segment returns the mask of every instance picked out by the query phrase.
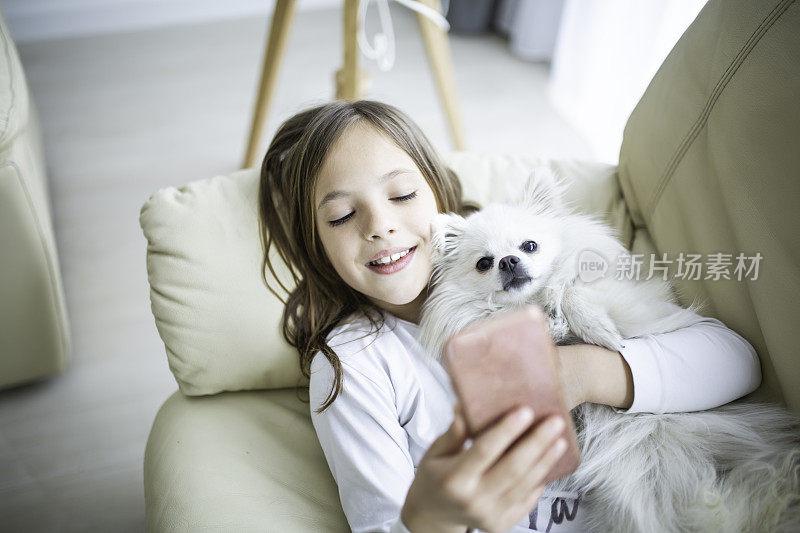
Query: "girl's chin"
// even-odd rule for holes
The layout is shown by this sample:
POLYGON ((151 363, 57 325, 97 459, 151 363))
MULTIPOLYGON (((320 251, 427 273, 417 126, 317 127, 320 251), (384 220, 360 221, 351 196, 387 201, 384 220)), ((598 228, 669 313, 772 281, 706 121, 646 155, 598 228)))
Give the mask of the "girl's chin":
POLYGON ((399 307, 406 306, 413 303, 417 298, 417 296, 411 296, 402 298, 394 297, 386 300, 382 300, 383 305, 388 305, 394 307, 399 307))
POLYGON ((419 291, 405 291, 401 294, 396 293, 371 296, 370 300, 379 305, 383 306, 402 307, 414 303, 415 301, 422 300, 426 297, 425 285, 423 285, 419 291))

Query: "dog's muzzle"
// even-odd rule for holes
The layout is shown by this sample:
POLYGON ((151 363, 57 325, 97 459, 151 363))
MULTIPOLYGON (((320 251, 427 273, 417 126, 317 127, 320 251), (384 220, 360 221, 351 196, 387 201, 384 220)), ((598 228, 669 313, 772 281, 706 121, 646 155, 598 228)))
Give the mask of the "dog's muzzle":
POLYGON ((513 289, 517 289, 531 282, 532 278, 528 276, 522 277, 515 277, 511 279, 503 284, 503 290, 508 291, 513 289))
POLYGON ((520 260, 517 256, 510 255, 502 258, 499 262, 499 273, 504 291, 520 288, 528 283, 532 280, 523 266, 518 264, 520 260))

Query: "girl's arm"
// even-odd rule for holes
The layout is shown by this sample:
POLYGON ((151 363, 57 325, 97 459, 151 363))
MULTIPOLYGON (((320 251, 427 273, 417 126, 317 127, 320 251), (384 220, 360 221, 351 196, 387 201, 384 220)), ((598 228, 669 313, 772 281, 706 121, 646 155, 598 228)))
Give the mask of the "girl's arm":
POLYGON ((338 487, 341 504, 353 532, 379 531, 406 532, 399 517, 408 489, 414 479, 415 471, 409 451, 406 433, 399 424, 390 384, 380 383, 380 376, 368 377, 343 361, 343 391, 329 408, 321 413, 314 412, 325 400, 333 382, 333 368, 321 354, 312 361, 309 388, 311 419, 328 464, 338 487))
POLYGON ((641 412, 660 413, 704 410, 723 405, 755 390, 761 382, 761 370, 756 352, 746 340, 716 319, 706 318, 696 324, 671 332, 624 340, 621 353, 590 345, 563 346, 558 348, 562 363, 565 390, 572 407, 586 401, 620 407, 631 413, 641 412))
POLYGON ((464 533, 468 528, 460 524, 491 524, 491 528, 518 533, 529 531, 527 514, 534 508, 544 488, 544 479, 567 446, 554 446, 563 425, 550 428, 548 421, 522 436, 532 421, 532 415, 522 420, 515 411, 477 437, 469 448, 463 447, 467 436, 462 414, 456 409, 451 427, 430 446, 415 471, 409 451, 408 437, 398 418, 391 379, 380 368, 362 369, 365 365, 350 365, 343 361, 344 390, 327 410, 317 413, 313 410, 325 401, 333 379, 333 372, 325 357, 317 356, 312 363, 309 389, 312 421, 326 459, 338 487, 341 504, 352 530, 358 532, 416 533, 423 531, 434 533, 464 533))

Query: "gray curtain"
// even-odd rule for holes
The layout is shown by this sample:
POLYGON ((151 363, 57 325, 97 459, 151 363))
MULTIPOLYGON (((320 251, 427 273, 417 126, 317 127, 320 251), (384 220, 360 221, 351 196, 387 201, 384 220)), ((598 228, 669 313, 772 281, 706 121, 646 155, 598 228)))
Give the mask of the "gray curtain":
POLYGON ((548 61, 552 59, 564 4, 564 0, 500 0, 495 16, 494 25, 497 30, 508 36, 512 53, 521 58, 532 61, 548 61))

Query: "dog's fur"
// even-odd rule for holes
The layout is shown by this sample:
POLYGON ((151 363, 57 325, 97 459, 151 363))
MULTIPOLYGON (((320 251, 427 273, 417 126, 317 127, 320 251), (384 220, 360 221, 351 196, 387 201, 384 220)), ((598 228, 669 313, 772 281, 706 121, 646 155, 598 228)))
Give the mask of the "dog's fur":
MULTIPOLYGON (((491 204, 466 218, 453 214, 438 214, 433 224, 433 270, 431 291, 422 310, 420 340, 428 352, 440 361, 445 340, 464 327, 494 314, 528 304, 538 304, 546 311, 552 337, 559 344, 585 342, 619 351, 625 338, 672 331, 699 321, 695 306, 687 310, 672 303, 669 283, 660 280, 640 281, 615 277, 617 266, 630 256, 606 225, 588 216, 573 213, 561 202, 565 186, 544 166, 531 175, 521 199, 513 204, 491 204), (608 270, 602 278, 584 282, 579 275, 578 258, 587 249, 608 261, 608 270), (492 268, 479 272, 476 263, 483 257, 491 258, 492 268), (512 256, 518 260, 512 269, 508 259, 500 271, 498 260, 512 256), (524 241, 536 241, 536 251, 522 251, 524 241)), ((587 508, 591 531, 800 531, 800 433, 797 417, 775 405, 741 402, 702 412, 666 414, 624 414, 606 406, 586 403, 573 410, 583 460, 575 473, 550 485, 554 489, 583 491, 582 507, 587 508)))

